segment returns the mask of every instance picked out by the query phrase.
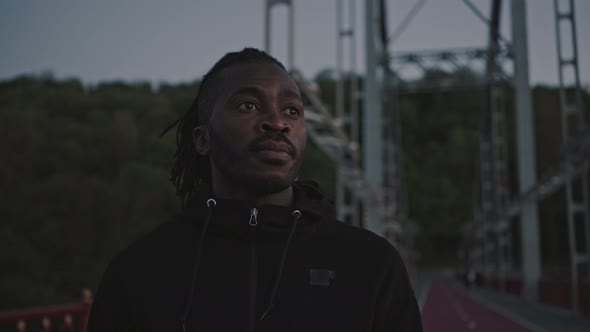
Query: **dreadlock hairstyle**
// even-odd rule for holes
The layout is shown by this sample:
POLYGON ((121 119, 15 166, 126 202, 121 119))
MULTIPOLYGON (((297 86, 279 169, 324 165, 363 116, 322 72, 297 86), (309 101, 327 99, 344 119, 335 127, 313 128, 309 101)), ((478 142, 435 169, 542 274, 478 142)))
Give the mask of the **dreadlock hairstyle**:
POLYGON ((174 156, 175 161, 170 173, 170 180, 176 185, 176 195, 180 197, 182 207, 185 207, 192 194, 202 186, 210 185, 211 173, 209 157, 197 153, 193 140, 193 132, 195 128, 203 124, 208 124, 213 107, 221 88, 220 83, 217 78, 222 70, 236 64, 256 62, 266 62, 277 65, 285 71, 285 67, 278 60, 266 53, 254 48, 245 48, 241 51, 227 53, 204 75, 200 85, 198 94, 184 115, 165 129, 160 136, 162 136, 177 125, 176 139, 177 149, 174 156))

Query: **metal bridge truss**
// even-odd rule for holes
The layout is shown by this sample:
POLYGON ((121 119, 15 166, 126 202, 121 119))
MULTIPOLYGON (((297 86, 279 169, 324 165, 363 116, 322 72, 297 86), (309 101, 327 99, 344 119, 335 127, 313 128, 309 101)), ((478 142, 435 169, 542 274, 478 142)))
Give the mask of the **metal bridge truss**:
POLYGON ((487 108, 480 140, 478 175, 479 179, 477 201, 474 217, 476 228, 474 232, 479 244, 472 254, 481 271, 494 270, 501 276, 512 268, 510 220, 518 216, 525 204, 539 201, 565 187, 567 192, 568 224, 571 263, 572 307, 577 308, 577 285, 580 278, 589 276, 580 276, 581 264, 590 265, 590 231, 588 206, 588 171, 590 167, 590 133, 585 125, 579 77, 573 0, 565 0, 566 4, 558 4, 559 0, 554 0, 558 49, 560 84, 560 99, 562 115, 563 157, 559 165, 539 179, 538 183, 511 200, 508 190, 507 166, 508 162, 504 94, 501 86, 513 86, 513 55, 510 44, 498 36, 490 42, 490 48, 468 48, 445 50, 400 53, 394 54, 391 58, 395 71, 399 93, 408 93, 470 89, 488 89, 487 108), (569 44, 573 50, 566 57, 562 43, 564 37, 570 37, 569 44), (444 73, 460 73, 465 71, 465 77, 458 78, 454 75, 444 75, 444 73), (420 78, 429 77, 426 82, 420 78))
POLYGON ((564 1, 554 0, 554 11, 555 15, 559 79, 560 87, 560 99, 562 142, 566 146, 565 161, 563 167, 569 176, 563 178, 566 190, 568 235, 569 239, 571 278, 571 301, 574 312, 579 310, 578 291, 578 284, 580 279, 590 280, 590 237, 588 187, 588 174, 587 170, 589 153, 586 120, 583 113, 584 109, 582 93, 580 85, 574 1, 570 0, 564 1))
MULTIPOLYGON (((483 270, 497 273, 501 276, 512 268, 510 220, 531 207, 530 202, 537 202, 565 186, 567 191, 568 221, 572 267, 572 302, 577 309, 577 286, 580 264, 590 264, 590 232, 588 213, 587 175, 590 162, 590 136, 584 126, 578 71, 573 0, 569 0, 569 10, 558 9, 558 0, 554 0, 557 28, 562 118, 564 125, 573 118, 578 128, 562 127, 564 135, 564 159, 555 169, 511 199, 508 191, 505 104, 503 87, 516 87, 513 75, 515 64, 513 49, 501 36, 492 34, 493 16, 490 22, 490 43, 488 48, 467 48, 436 51, 397 53, 389 56, 383 50, 387 43, 372 46, 382 49, 381 54, 371 53, 375 59, 382 57, 390 62, 377 60, 384 75, 378 95, 394 98, 382 106, 383 135, 388 137, 380 152, 384 168, 379 185, 373 184, 375 179, 369 181, 360 166, 358 129, 349 128, 352 140, 344 130, 346 124, 358 125, 359 110, 351 110, 347 116, 339 108, 335 117, 328 112, 317 95, 312 84, 306 81, 298 71, 291 73, 304 97, 308 133, 317 146, 338 165, 338 182, 353 198, 353 202, 362 202, 363 206, 383 211, 374 216, 379 219, 372 230, 383 235, 390 228, 396 236, 404 235, 400 214, 404 207, 403 188, 395 188, 396 179, 402 180, 400 158, 401 129, 399 125, 399 117, 395 115, 395 94, 435 91, 486 89, 486 109, 482 121, 478 167, 479 186, 474 209, 474 233, 479 245, 471 254, 472 261, 483 270), (570 24, 574 53, 568 58, 562 54, 560 23, 570 24), (564 82, 564 73, 568 70, 573 71, 575 78, 574 82, 564 82), (444 74, 464 72, 464 77, 444 74), (585 234, 576 238, 576 229, 585 234), (425 76, 429 80, 419 80, 425 76)), ((359 214, 347 203, 342 206, 338 214, 357 226, 368 226, 351 216, 359 214)), ((339 38, 352 35, 351 31, 342 30, 339 24, 339 38)), ((522 267, 533 279, 537 272, 529 267, 522 267)), ((374 21, 379 15, 368 17, 374 21)), ((374 222, 369 214, 368 223, 374 222)))
POLYGON ((304 101, 306 125, 309 136, 324 153, 332 160, 339 165, 343 178, 343 182, 347 189, 356 194, 363 202, 372 203, 378 203, 382 201, 382 194, 370 186, 363 174, 359 166, 358 150, 356 144, 350 141, 347 136, 334 118, 329 112, 323 104, 315 91, 314 86, 303 78, 302 74, 298 70, 293 70, 291 74, 293 78, 298 85, 302 94, 304 101))
POLYGON ((560 190, 565 188, 570 259, 571 306, 574 311, 579 311, 579 293, 578 288, 580 279, 590 279, 590 237, 588 187, 588 174, 590 170, 590 135, 583 112, 584 107, 579 77, 574 4, 573 0, 558 1, 554 0, 554 9, 556 24, 556 30, 559 78, 562 143, 562 153, 561 162, 554 168, 542 176, 538 183, 509 203, 498 217, 501 225, 508 224, 509 220, 519 215, 523 206, 531 202, 538 202, 560 190), (570 49, 566 50, 561 38, 569 38, 570 49), (582 274, 581 271, 586 271, 586 275, 582 274), (570 55, 565 55, 568 50, 570 55))
MULTIPOLYGON (((403 93, 434 91, 441 91, 469 89, 481 89, 490 79, 484 75, 489 54, 486 48, 460 48, 455 49, 414 52, 395 53, 391 58, 395 72, 399 91, 403 93), (431 73, 445 72, 450 74, 465 71, 465 77, 447 76, 438 77, 434 76, 427 76, 431 73), (430 78, 427 82, 423 81, 424 76, 430 78)), ((497 79, 503 81, 510 82, 510 77, 507 73, 510 69, 511 54, 507 48, 502 46, 495 55, 499 68, 497 79)))
POLYGON ((480 259, 486 273, 498 272, 501 281, 511 268, 511 240, 510 223, 499 221, 498 214, 505 209, 509 199, 507 137, 504 94, 501 84, 501 80, 506 77, 502 65, 502 61, 499 56, 501 48, 499 33, 499 25, 501 8, 499 1, 494 1, 492 5, 489 34, 485 73, 486 80, 484 85, 485 97, 485 105, 484 110, 480 115, 480 130, 479 177, 481 184, 479 201, 482 212, 478 221, 483 228, 477 235, 482 249, 480 259))
POLYGON ((401 53, 395 54, 391 58, 396 74, 397 88, 400 94, 437 91, 486 90, 487 94, 484 104, 486 118, 483 120, 480 141, 478 171, 481 183, 477 191, 479 192, 475 220, 479 226, 476 232, 480 245, 472 254, 481 270, 493 268, 507 273, 510 268, 512 259, 511 236, 508 223, 504 221, 498 222, 499 211, 503 211, 509 202, 508 177, 508 160, 505 99, 503 88, 512 84, 511 70, 512 60, 510 51, 504 43, 497 43, 497 48, 491 53, 489 49, 479 48, 467 48, 401 53), (445 72, 450 74, 463 71, 467 74, 459 78, 454 75, 445 75, 427 76, 431 73, 445 72), (427 82, 419 79, 424 77, 429 77, 427 82))
POLYGON ((408 199, 403 162, 401 115, 398 100, 398 84, 400 80, 393 68, 391 61, 386 60, 391 58, 389 49, 392 42, 389 33, 387 14, 387 1, 380 0, 376 20, 380 28, 375 31, 376 41, 379 45, 378 51, 372 54, 375 58, 375 63, 383 75, 379 81, 380 88, 379 95, 381 100, 383 129, 383 184, 385 207, 384 213, 385 223, 384 234, 396 244, 401 253, 407 260, 412 261, 411 251, 413 247, 413 241, 416 234, 417 228, 408 218, 408 199))
MULTIPOLYGON (((272 8, 276 5, 285 5, 289 8, 288 35, 289 54, 288 61, 292 76, 298 85, 303 96, 306 115, 306 125, 309 136, 316 144, 337 166, 337 202, 339 219, 359 227, 367 228, 381 235, 385 235, 386 225, 385 220, 376 217, 387 217, 387 203, 383 188, 369 181, 360 166, 359 133, 358 127, 360 114, 357 108, 359 97, 356 79, 351 87, 351 106, 348 114, 344 114, 342 99, 343 95, 342 82, 339 82, 340 101, 334 116, 330 114, 316 93, 314 85, 304 79, 301 73, 293 68, 293 9, 291 0, 267 0, 265 14, 265 49, 270 52, 271 44, 271 30, 270 17, 272 8), (360 219, 359 204, 364 207, 365 218, 360 219)), ((351 12, 350 30, 341 29, 341 14, 339 14, 339 44, 342 38, 353 37, 353 12, 351 12)), ((351 60, 356 51, 354 44, 354 38, 351 38, 351 60)), ((349 2, 351 11, 355 4, 352 0, 349 2)), ((379 163, 379 159, 372 161, 379 163)), ((338 5, 342 8, 340 1, 338 5)))
POLYGON ((589 279, 590 267, 590 226, 588 194, 588 174, 590 167, 590 133, 583 114, 584 108, 579 78, 574 0, 554 0, 560 88, 561 130, 563 138, 562 160, 555 168, 542 176, 536 184, 511 200, 508 192, 506 134, 504 99, 501 85, 514 86, 511 74, 513 55, 510 45, 500 38, 490 41, 490 49, 477 48, 401 53, 394 55, 391 59, 394 65, 400 93, 488 88, 487 108, 480 138, 477 194, 474 215, 474 233, 479 244, 471 254, 480 271, 495 272, 501 277, 512 268, 510 220, 518 216, 527 203, 538 202, 565 187, 568 213, 567 220, 570 252, 572 309, 579 310, 578 287, 580 279, 589 279), (466 79, 435 74, 439 72, 460 72, 467 69, 466 79), (420 81, 420 77, 429 77, 428 82, 420 81), (564 43, 570 50, 567 55, 564 43))

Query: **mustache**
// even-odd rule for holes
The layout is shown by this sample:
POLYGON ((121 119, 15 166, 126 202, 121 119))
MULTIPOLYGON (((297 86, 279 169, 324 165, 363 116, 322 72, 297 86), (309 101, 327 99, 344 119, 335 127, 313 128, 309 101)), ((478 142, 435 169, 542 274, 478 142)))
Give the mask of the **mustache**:
POLYGON ((280 132, 275 132, 265 131, 262 135, 252 141, 248 145, 248 151, 256 151, 260 149, 259 146, 263 144, 264 142, 268 141, 281 142, 286 144, 289 148, 289 152, 294 160, 298 153, 297 149, 292 142, 288 139, 284 133, 280 132))

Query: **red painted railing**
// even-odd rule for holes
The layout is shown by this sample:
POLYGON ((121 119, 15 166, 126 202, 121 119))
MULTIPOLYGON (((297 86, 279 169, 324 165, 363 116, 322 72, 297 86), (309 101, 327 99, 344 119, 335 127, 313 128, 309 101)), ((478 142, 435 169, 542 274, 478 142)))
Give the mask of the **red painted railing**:
POLYGON ((1 325, 14 323, 17 332, 27 332, 27 325, 36 325, 40 326, 40 331, 45 332, 86 332, 87 322, 92 302, 92 294, 90 290, 84 289, 82 293, 83 298, 82 302, 75 303, 57 306, 33 308, 29 309, 5 311, 0 312, 0 321, 1 325), (55 330, 54 326, 59 326, 55 330))

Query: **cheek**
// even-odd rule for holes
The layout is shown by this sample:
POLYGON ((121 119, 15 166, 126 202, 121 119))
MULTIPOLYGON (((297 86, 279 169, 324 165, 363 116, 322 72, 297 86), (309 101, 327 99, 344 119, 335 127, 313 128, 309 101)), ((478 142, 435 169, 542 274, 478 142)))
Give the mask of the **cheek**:
POLYGON ((298 135, 295 143, 297 147, 300 151, 300 153, 303 153, 304 148, 305 149, 307 142, 307 135, 305 130, 302 130, 298 135))
POLYGON ((210 127, 214 136, 225 145, 237 150, 246 144, 248 139, 245 130, 246 124, 242 122, 233 123, 235 122, 226 122, 218 121, 215 125, 210 127))

